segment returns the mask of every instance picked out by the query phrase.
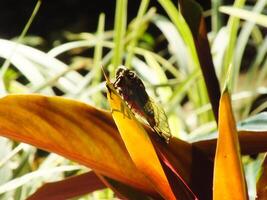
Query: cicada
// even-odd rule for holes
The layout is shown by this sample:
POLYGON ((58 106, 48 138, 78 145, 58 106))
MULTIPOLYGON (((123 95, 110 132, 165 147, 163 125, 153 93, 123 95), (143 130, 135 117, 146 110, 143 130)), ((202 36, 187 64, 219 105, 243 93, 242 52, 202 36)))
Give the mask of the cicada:
POLYGON ((162 138, 168 143, 171 137, 172 137, 168 123, 166 114, 165 113, 161 106, 156 103, 152 99, 146 92, 144 84, 134 71, 130 70, 123 66, 118 68, 116 75, 116 79, 113 84, 115 88, 119 94, 123 99, 137 118, 141 118, 144 122, 148 123, 151 128, 162 138))

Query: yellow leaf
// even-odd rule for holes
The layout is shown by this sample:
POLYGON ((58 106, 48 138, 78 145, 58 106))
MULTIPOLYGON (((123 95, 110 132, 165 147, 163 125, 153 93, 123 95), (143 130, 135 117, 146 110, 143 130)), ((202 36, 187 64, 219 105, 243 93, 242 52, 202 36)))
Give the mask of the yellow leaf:
POLYGON ((214 174, 213 187, 213 200, 243 200, 248 199, 247 193, 240 153, 238 137, 235 120, 232 111, 231 102, 228 91, 225 91, 222 96, 220 101, 219 114, 219 134, 217 142, 217 146, 215 158, 214 174))
POLYGON ((166 199, 176 199, 172 191, 161 165, 154 148, 148 135, 141 124, 138 122, 128 107, 117 93, 112 84, 108 82, 107 84, 108 90, 108 99, 112 109, 112 115, 127 149, 132 159, 137 167, 151 182, 159 193, 166 199))

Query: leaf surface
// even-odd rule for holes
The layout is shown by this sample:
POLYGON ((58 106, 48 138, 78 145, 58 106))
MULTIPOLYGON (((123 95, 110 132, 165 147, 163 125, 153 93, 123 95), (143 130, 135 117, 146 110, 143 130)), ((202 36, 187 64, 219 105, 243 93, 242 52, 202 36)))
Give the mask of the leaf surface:
POLYGON ((260 176, 257 182, 257 200, 262 200, 266 199, 267 193, 267 186, 266 188, 267 184, 267 158, 265 154, 265 157, 264 162, 263 162, 260 176))
POLYGON ((248 199, 248 193, 247 195, 246 185, 240 153, 238 137, 235 120, 232 111, 231 102, 228 91, 225 91, 222 96, 220 101, 219 114, 219 134, 217 142, 217 146, 216 151, 214 168, 213 191, 213 200, 219 200, 223 199, 227 200, 229 199, 236 200, 243 200, 248 199))
POLYGON ((65 179, 60 181, 49 183, 47 183, 37 190, 34 194, 30 196, 27 200, 34 200, 45 199, 54 200, 63 199, 67 199, 82 195, 98 190, 106 188, 102 181, 101 182, 96 174, 92 171, 90 171, 90 172, 79 175, 65 179))
MULTIPOLYGON (((238 130, 238 135, 240 146, 241 154, 244 155, 251 155, 259 153, 262 153, 267 151, 267 130, 265 131, 258 131, 240 130, 239 132, 238 130)), ((205 140, 197 141, 191 144, 196 148, 199 149, 203 152, 208 156, 213 159, 214 155, 215 155, 217 139, 213 138, 215 139, 209 139, 205 140)))
POLYGON ((30 144, 42 149, 59 154, 63 156, 86 166, 104 175, 149 193, 156 193, 150 182, 146 178, 136 167, 131 159, 119 134, 110 114, 104 111, 96 109, 86 104, 60 97, 49 97, 38 95, 10 95, 0 99, 0 135, 22 142, 30 144))
POLYGON ((179 4, 181 8, 181 12, 191 30, 196 48, 202 72, 208 92, 209 97, 214 115, 214 117, 217 121, 219 102, 220 96, 220 88, 218 79, 215 72, 215 69, 212 58, 211 51, 207 35, 206 27, 204 18, 202 12, 203 12, 201 6, 194 0, 179 0, 179 4))
POLYGON ((149 136, 141 124, 137 120, 128 107, 120 97, 111 83, 107 81, 108 95, 108 99, 112 109, 112 115, 127 149, 132 159, 139 170, 143 172, 143 173, 153 185, 157 191, 161 194, 164 199, 176 199, 172 191, 167 178, 161 165, 154 148, 149 136))

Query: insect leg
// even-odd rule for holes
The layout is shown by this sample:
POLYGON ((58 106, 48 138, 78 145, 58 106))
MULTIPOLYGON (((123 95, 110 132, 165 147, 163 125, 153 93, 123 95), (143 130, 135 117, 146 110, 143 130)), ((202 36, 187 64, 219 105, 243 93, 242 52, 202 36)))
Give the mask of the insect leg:
POLYGON ((125 118, 125 116, 129 119, 131 119, 131 114, 130 116, 129 110, 125 109, 125 106, 123 102, 122 101, 120 106, 121 106, 120 110, 118 109, 113 109, 112 108, 111 113, 115 112, 119 112, 123 114, 123 118, 125 118))
POLYGON ((164 140, 168 145, 171 136, 169 135, 167 135, 158 128, 158 127, 155 126, 151 128, 159 135, 161 139, 165 139, 164 140))

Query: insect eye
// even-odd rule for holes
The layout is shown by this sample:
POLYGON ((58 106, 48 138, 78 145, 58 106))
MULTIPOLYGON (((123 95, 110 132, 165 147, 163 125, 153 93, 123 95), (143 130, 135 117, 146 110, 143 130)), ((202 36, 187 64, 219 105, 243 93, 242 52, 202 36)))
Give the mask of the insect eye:
POLYGON ((127 74, 131 77, 134 77, 135 73, 131 71, 127 74))
POLYGON ((119 68, 116 73, 116 77, 120 76, 120 75, 124 70, 120 68, 119 68))
POLYGON ((117 69, 116 73, 116 77, 117 77, 123 74, 127 69, 125 67, 121 66, 117 69))

